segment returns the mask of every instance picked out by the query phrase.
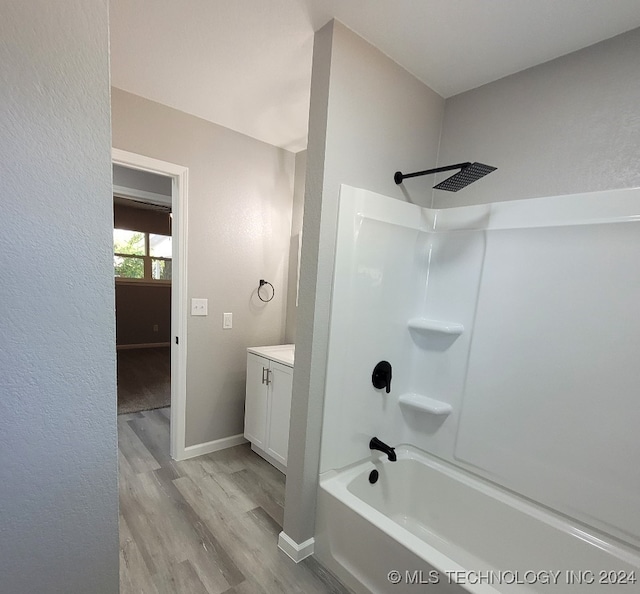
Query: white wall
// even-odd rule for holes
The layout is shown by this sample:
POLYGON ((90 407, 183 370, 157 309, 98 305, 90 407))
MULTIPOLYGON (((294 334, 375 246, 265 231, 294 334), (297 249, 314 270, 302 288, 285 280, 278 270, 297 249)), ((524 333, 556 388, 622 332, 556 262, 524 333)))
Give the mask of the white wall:
POLYGON ((187 367, 186 446, 195 445, 243 433, 246 365, 246 347, 282 343, 284 339, 294 168, 293 154, 190 115, 114 88, 112 92, 113 146, 118 148, 189 167, 188 226, 188 298, 207 298, 209 316, 188 318, 187 367), (274 300, 265 304, 258 300, 256 292, 260 279, 266 279, 274 285, 276 291, 274 300), (222 330, 222 312, 233 312, 233 330, 222 330))
POLYGON ((640 141, 640 28, 614 38, 451 98, 446 101, 439 166, 464 161, 478 161, 498 167, 497 171, 457 193, 434 191, 434 206, 441 207, 640 186, 640 168, 638 162, 640 141))
MULTIPOLYGON (((331 22, 315 34, 303 232, 302 264, 296 336, 296 351, 284 531, 298 543, 313 535, 328 334, 329 310, 333 270, 339 185, 343 183, 369 189, 405 200, 409 196, 393 182, 393 174, 398 168, 410 171, 436 163, 444 100, 379 51, 339 23, 331 22)), ((426 205, 432 200, 430 191, 410 195, 413 201, 426 205)))
POLYGON ((118 541, 114 299, 112 269, 112 212, 109 115, 108 4, 105 0, 88 3, 75 0, 43 1, 10 0, 3 2, 0 25, 0 167, 2 215, 0 219, 0 288, 2 348, 0 352, 0 567, 1 591, 13 594, 63 594, 76 593, 113 594, 118 593, 118 541))

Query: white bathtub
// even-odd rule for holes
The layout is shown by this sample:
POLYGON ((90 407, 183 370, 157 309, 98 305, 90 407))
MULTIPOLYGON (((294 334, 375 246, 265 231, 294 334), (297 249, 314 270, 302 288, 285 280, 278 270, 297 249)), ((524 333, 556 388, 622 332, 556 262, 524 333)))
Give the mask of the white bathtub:
POLYGON ((497 593, 587 592, 595 594, 637 592, 640 588, 633 580, 640 579, 640 551, 602 535, 414 449, 404 446, 397 449, 398 462, 367 460, 340 472, 330 471, 321 476, 318 498, 316 553, 318 560, 358 593, 452 592, 497 593), (369 484, 369 474, 375 467, 380 473, 376 484, 369 484))

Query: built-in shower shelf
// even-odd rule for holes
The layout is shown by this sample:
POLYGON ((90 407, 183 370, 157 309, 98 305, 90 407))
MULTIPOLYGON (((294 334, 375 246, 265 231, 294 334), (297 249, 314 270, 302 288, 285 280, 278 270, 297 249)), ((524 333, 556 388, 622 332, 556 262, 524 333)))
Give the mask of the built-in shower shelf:
POLYGON ((399 398, 399 405, 434 415, 448 415, 452 412, 452 408, 450 404, 427 396, 414 393, 404 393, 399 398))
POLYGON ((408 327, 413 330, 428 333, 435 333, 451 335, 460 335, 464 330, 464 326, 460 323, 422 318, 413 318, 408 321, 408 327))

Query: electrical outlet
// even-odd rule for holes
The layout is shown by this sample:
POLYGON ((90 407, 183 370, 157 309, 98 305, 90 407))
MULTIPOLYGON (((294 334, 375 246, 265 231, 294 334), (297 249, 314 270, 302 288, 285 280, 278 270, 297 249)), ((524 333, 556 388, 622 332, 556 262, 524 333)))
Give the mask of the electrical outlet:
POLYGON ((224 313, 223 316, 223 329, 231 329, 232 327, 232 313, 224 313))
POLYGON ((191 316, 208 316, 208 299, 199 299, 193 298, 191 301, 191 316))
POLYGON ((154 324, 153 326, 153 330, 154 332, 158 332, 159 331, 159 327, 158 324, 154 324))

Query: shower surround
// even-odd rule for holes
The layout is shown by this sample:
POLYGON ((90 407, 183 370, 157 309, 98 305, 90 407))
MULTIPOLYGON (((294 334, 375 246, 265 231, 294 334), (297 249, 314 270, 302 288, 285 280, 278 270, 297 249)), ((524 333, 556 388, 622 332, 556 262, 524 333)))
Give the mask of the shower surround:
MULTIPOLYGON (((637 437, 640 335, 640 266, 640 189, 532 199, 442 210, 428 209, 342 185, 340 204, 325 400, 316 546, 318 558, 357 591, 387 592, 391 587, 384 578, 393 568, 394 553, 363 566, 354 548, 384 549, 383 544, 371 545, 374 527, 385 538, 417 554, 425 565, 413 569, 488 571, 493 570, 619 571, 629 575, 640 566, 640 475, 636 470, 640 455, 637 437), (373 436, 427 460, 430 467, 454 474, 469 489, 438 494, 438 485, 454 483, 438 480, 412 481, 400 477, 414 502, 428 500, 421 518, 410 514, 395 499, 402 490, 390 488, 389 462, 367 445, 373 436), (478 544, 506 537, 513 507, 523 510, 520 538, 535 543, 520 559, 497 554, 489 561, 447 536, 446 525, 429 526, 439 518, 442 500, 452 509, 450 517, 468 517, 467 530, 478 544), (372 368, 384 359, 394 367, 390 394, 371 385, 372 368), (339 488, 354 467, 362 474, 378 466, 382 478, 378 484, 339 488), (530 553, 537 548, 555 550, 554 567, 526 567, 547 557, 530 553), (374 520, 394 509, 401 531, 374 520), (416 542, 416 533, 437 535, 435 539, 416 542), (481 522, 482 509, 491 509, 491 523, 481 522), (377 585, 365 576, 382 575, 377 585)), ((439 583, 440 591, 537 592, 535 585, 480 587, 439 583)), ((604 592, 612 585, 601 584, 593 591, 604 592)))

